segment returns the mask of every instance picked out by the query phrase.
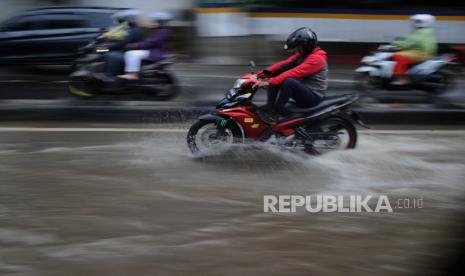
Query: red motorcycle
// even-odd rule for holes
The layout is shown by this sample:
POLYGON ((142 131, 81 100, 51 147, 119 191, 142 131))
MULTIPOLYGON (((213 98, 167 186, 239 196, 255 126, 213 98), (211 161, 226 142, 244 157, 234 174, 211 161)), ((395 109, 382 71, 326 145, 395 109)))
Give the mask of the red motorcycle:
POLYGON ((349 106, 358 99, 357 95, 347 94, 338 96, 326 97, 319 105, 308 108, 299 108, 292 102, 287 105, 276 124, 272 125, 262 120, 257 113, 258 108, 252 101, 257 90, 252 86, 260 80, 252 67, 252 73, 246 74, 237 79, 232 87, 226 94, 224 99, 217 105, 215 113, 200 116, 189 129, 187 137, 187 143, 189 148, 194 155, 200 155, 215 149, 224 149, 226 145, 256 141, 269 142, 285 149, 302 151, 311 154, 319 154, 338 149, 354 149, 357 142, 357 133, 354 122, 364 126, 356 113, 350 110, 349 106))

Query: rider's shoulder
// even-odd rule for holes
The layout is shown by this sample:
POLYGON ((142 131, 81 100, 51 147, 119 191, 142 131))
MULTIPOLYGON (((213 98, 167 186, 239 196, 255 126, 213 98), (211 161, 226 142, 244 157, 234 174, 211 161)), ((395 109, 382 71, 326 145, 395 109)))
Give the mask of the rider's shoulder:
POLYGON ((320 60, 325 61, 327 56, 327 52, 322 49, 318 47, 311 53, 306 57, 306 60, 320 60))

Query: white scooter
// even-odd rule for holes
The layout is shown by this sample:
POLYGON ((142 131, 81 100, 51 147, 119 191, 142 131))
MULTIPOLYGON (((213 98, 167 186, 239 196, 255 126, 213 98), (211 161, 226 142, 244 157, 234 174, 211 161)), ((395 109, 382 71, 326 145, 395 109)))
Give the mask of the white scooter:
POLYGON ((370 55, 362 58, 361 63, 364 65, 356 69, 356 89, 365 93, 370 93, 378 89, 395 90, 417 89, 425 91, 434 95, 438 95, 443 93, 453 87, 458 71, 458 63, 453 61, 457 59, 456 55, 450 54, 444 54, 411 66, 407 73, 409 79, 409 83, 405 85, 397 85, 392 83, 394 78, 394 69, 396 62, 391 59, 397 48, 391 45, 382 45, 377 48, 379 49, 370 55))

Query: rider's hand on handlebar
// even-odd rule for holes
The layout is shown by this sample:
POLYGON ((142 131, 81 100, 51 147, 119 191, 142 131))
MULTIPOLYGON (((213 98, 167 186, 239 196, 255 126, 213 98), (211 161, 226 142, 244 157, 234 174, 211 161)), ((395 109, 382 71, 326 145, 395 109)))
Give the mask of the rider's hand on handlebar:
POLYGON ((256 83, 251 87, 254 89, 258 89, 263 88, 269 86, 269 83, 266 81, 260 81, 256 83))
POLYGON ((271 76, 272 72, 270 70, 266 69, 264 70, 263 70, 257 73, 258 78, 262 79, 269 78, 271 76))
POLYGON ((261 71, 257 73, 258 78, 265 79, 263 78, 267 78, 267 77, 264 71, 261 71))

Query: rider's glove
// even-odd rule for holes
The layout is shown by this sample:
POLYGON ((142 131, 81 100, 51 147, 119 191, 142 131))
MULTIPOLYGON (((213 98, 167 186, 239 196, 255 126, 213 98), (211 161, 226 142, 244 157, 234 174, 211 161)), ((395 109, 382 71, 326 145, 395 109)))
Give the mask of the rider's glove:
POLYGON ((264 78, 268 78, 270 74, 269 70, 267 73, 267 70, 264 70, 259 72, 258 71, 257 76, 262 79, 264 78))

